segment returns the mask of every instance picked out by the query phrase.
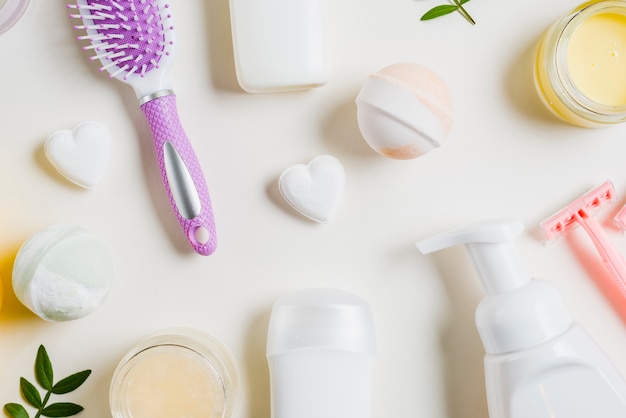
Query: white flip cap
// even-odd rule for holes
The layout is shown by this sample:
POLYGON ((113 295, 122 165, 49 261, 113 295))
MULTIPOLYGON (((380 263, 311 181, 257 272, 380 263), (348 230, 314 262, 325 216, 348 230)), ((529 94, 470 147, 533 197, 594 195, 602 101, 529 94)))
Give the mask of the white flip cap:
POLYGON ((333 349, 375 355, 375 338, 373 318, 369 304, 363 299, 348 292, 332 289, 309 289, 291 294, 278 300, 274 305, 269 326, 267 344, 267 356, 303 349, 333 349))

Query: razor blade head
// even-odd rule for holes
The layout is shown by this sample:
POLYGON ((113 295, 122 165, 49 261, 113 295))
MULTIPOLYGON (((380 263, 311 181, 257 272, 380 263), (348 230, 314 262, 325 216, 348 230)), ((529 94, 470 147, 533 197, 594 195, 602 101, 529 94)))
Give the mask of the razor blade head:
MULTIPOLYGON (((550 241, 560 236, 566 232, 579 225, 579 219, 593 216, 603 204, 613 200, 615 197, 615 190, 611 181, 607 181, 575 200, 552 216, 540 223, 540 228, 546 241, 550 241)), ((623 219, 626 225, 626 212, 623 219)))

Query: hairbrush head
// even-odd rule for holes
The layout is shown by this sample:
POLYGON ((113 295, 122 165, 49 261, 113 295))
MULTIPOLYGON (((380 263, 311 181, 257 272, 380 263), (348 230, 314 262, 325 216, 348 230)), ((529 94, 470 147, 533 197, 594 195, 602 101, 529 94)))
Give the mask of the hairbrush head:
POLYGON ((167 69, 172 60, 173 44, 173 28, 168 4, 161 0, 77 0, 76 4, 68 4, 67 8, 77 11, 69 16, 82 20, 82 24, 74 27, 78 30, 83 30, 87 33, 78 37, 79 40, 91 42, 82 49, 94 52, 90 60, 100 60, 102 65, 100 70, 109 72, 111 78, 116 78, 133 86, 139 98, 170 88, 164 80, 164 71, 158 71, 167 69))

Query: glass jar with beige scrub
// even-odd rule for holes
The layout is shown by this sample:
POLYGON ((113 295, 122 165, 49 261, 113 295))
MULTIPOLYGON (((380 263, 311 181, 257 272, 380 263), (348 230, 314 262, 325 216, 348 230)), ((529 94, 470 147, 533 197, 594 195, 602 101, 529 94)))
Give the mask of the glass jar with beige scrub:
POLYGON ((238 399, 239 385, 238 369, 232 356, 223 344, 209 335, 195 329, 175 328, 163 332, 142 341, 130 350, 120 362, 114 373, 110 390, 110 403, 113 418, 169 418, 178 417, 201 418, 228 418, 232 416, 238 399))
POLYGON ((585 127, 597 127, 626 121, 626 0, 594 0, 578 6, 550 27, 539 44, 534 70, 535 84, 540 97, 544 103, 555 115, 572 124, 585 127))

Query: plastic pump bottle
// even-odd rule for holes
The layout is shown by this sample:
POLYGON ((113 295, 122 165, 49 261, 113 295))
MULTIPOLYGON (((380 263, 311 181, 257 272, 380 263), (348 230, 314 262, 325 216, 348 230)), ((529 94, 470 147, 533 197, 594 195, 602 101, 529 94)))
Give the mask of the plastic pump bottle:
POLYGON ((425 254, 459 244, 465 244, 476 267, 487 295, 477 307, 476 324, 485 349, 485 378, 489 415, 493 418, 626 418, 626 384, 614 366, 584 330, 572 320, 557 289, 547 281, 528 278, 512 242, 523 230, 523 223, 515 221, 492 221, 461 230, 436 236, 417 242, 418 249, 425 254))

